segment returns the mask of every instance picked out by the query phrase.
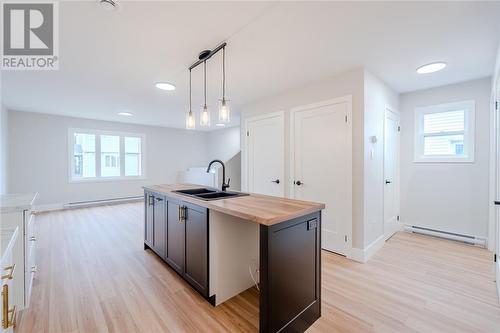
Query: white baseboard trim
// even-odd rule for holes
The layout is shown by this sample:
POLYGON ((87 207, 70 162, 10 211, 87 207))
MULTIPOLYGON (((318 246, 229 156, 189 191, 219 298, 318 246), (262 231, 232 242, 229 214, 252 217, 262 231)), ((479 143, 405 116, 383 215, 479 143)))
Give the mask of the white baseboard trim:
POLYGON ((384 246, 385 242, 385 235, 381 235, 374 241, 365 248, 363 249, 356 248, 352 248, 351 251, 349 258, 353 260, 358 262, 365 263, 379 250, 384 246))
POLYGON ((398 223, 395 224, 394 227, 388 230, 384 230, 384 237, 386 241, 389 239, 396 233, 404 230, 404 226, 403 224, 398 222, 398 223))

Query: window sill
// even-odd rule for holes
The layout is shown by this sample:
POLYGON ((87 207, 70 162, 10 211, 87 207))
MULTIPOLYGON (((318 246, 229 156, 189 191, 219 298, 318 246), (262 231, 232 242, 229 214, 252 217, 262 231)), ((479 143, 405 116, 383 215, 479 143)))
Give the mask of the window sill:
POLYGON ((468 163, 466 164, 475 163, 474 158, 466 157, 455 158, 445 157, 420 157, 415 159, 414 158, 413 163, 454 163, 458 164, 463 163, 461 164, 468 163))
POLYGON ((69 183, 79 184, 77 183, 91 183, 112 182, 116 182, 133 181, 144 180, 147 178, 144 176, 131 176, 127 177, 105 177, 95 178, 75 179, 71 179, 70 178, 69 183))

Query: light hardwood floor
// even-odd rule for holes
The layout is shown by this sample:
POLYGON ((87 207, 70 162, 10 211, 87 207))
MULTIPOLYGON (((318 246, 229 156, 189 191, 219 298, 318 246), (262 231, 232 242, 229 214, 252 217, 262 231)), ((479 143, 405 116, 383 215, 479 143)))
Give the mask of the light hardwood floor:
MULTIPOLYGON (((215 308, 210 305, 187 285, 152 252, 143 250, 143 209, 140 203, 45 213, 37 216, 38 241, 37 254, 38 273, 35 280, 30 308, 23 313, 16 332, 211 332, 256 332, 258 328, 258 292, 253 288, 215 308)), ((491 254, 485 250, 449 241, 406 233, 398 233, 366 264, 355 263, 335 254, 323 252, 322 291, 322 316, 307 332, 500 332, 500 309, 496 295, 491 254)))

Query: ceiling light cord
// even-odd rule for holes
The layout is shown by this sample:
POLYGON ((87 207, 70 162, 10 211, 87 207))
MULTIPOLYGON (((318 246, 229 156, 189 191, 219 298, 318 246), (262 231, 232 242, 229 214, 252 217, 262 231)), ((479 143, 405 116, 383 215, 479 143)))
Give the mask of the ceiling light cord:
POLYGON ((204 105, 205 109, 207 107, 206 100, 207 91, 206 76, 207 78, 206 73, 206 61, 204 61, 204 105))
POLYGON ((190 68, 189 73, 189 112, 191 115, 192 111, 192 72, 190 68))
POLYGON ((225 65, 225 48, 224 46, 222 51, 223 63, 222 70, 223 74, 222 89, 222 98, 224 102, 225 98, 225 65))

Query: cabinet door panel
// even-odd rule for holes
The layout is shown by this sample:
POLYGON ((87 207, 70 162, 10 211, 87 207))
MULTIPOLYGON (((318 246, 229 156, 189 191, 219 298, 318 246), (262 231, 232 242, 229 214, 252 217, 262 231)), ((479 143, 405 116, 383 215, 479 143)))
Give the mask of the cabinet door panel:
POLYGON ((166 251, 165 260, 169 263, 172 268, 182 275, 184 271, 184 246, 185 224, 180 219, 179 213, 180 213, 179 206, 180 205, 168 200, 167 213, 167 226, 166 251))
POLYGON ((153 246, 156 253, 163 258, 165 255, 165 240, 166 235, 165 234, 166 230, 165 209, 165 198, 160 196, 155 196, 154 201, 154 217, 153 226, 154 224, 153 231, 154 231, 153 238, 153 246))
POLYGON ((186 234, 185 239, 185 261, 186 265, 185 272, 185 277, 191 284, 196 289, 203 295, 208 296, 208 229, 207 210, 199 207, 192 208, 194 207, 186 206, 186 221, 185 230, 186 234))

